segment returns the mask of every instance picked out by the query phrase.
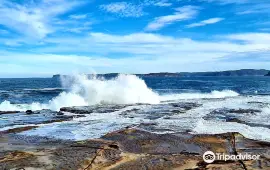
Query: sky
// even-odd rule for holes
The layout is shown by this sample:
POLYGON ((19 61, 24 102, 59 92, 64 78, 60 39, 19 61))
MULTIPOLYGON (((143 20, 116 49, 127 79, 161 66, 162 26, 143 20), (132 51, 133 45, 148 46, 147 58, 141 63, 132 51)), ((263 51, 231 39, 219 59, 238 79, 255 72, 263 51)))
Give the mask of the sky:
POLYGON ((118 0, 0 0, 0 77, 49 77, 55 74, 93 73, 133 73, 201 71, 217 71, 247 68, 260 69, 270 69, 270 0, 130 0, 126 1, 118 0))

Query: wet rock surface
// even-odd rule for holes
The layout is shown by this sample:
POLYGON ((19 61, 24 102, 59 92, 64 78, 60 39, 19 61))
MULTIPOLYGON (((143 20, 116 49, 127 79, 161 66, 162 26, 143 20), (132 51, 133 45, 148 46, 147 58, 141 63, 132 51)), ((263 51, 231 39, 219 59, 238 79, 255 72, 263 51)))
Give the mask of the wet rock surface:
POLYGON ((83 114, 100 113, 108 113, 112 112, 117 111, 131 105, 95 105, 93 106, 88 106, 72 107, 64 107, 60 109, 60 111, 73 113, 76 114, 83 114))
POLYGON ((33 111, 32 110, 28 110, 24 113, 29 114, 33 114, 33 111))
POLYGON ((216 114, 226 114, 224 115, 229 114, 234 114, 232 113, 237 114, 254 114, 262 112, 260 110, 252 109, 240 109, 242 108, 238 109, 232 109, 224 108, 222 109, 218 109, 211 112, 210 115, 213 114, 211 115, 216 114))
POLYGON ((37 126, 24 126, 26 127, 22 127, 14 128, 3 131, 0 132, 1 136, 3 134, 15 133, 18 133, 29 130, 39 127, 37 126))
POLYGON ((148 108, 149 107, 136 108, 124 111, 121 114, 122 116, 132 118, 139 117, 142 115, 144 115, 146 119, 153 120, 155 120, 161 118, 168 118, 169 120, 169 117, 175 115, 182 114, 188 111, 197 107, 201 106, 201 105, 197 103, 181 102, 180 102, 178 103, 160 104, 156 105, 152 105, 148 108))
POLYGON ((181 169, 207 169, 214 170, 219 169, 223 170, 252 169, 270 169, 269 156, 270 143, 247 139, 238 133, 230 133, 211 135, 199 135, 187 133, 163 134, 156 134, 133 128, 126 128, 121 130, 106 134, 102 138, 98 139, 79 141, 62 141, 50 139, 44 139, 36 137, 36 142, 34 137, 30 139, 8 134, 3 135, 0 139, 1 143, 8 143, 13 145, 9 148, 1 148, 0 155, 0 169, 6 170, 20 168, 28 169, 57 170, 61 169, 70 170, 90 170, 94 169, 133 170, 148 169, 152 170, 181 169), (261 155, 261 159, 254 161, 245 160, 241 161, 215 161, 210 164, 205 163, 202 158, 203 153, 209 150, 215 152, 229 154, 233 155, 242 153, 257 154, 261 155), (33 146, 19 151, 19 148, 27 144, 33 146))
POLYGON ((248 104, 257 106, 262 107, 270 106, 270 103, 262 102, 254 101, 250 101, 252 102, 248 102, 248 104))
POLYGON ((0 111, 0 115, 9 114, 15 114, 21 112, 19 111, 0 111))
POLYGON ((204 115, 203 119, 208 120, 216 120, 230 122, 234 122, 248 125, 252 127, 261 127, 270 128, 270 126, 268 125, 261 124, 257 123, 253 123, 246 120, 246 117, 254 116, 258 115, 262 112, 261 110, 253 109, 244 109, 238 108, 240 109, 233 109, 224 108, 220 109, 214 110, 205 116, 204 115))
POLYGON ((138 115, 145 114, 149 116, 146 118, 152 119, 156 119, 165 116, 170 116, 176 114, 184 113, 187 111, 197 107, 202 106, 201 105, 197 103, 181 102, 178 103, 161 104, 155 105, 141 104, 139 103, 131 105, 98 105, 90 106, 70 107, 64 107, 60 109, 60 111, 65 112, 67 112, 75 114, 81 114, 102 113, 109 113, 118 111, 126 108, 127 110, 122 111, 121 114, 123 116, 136 117, 136 113, 138 115), (128 107, 132 107, 132 106, 136 107, 137 106, 143 106, 145 107, 141 107, 128 109, 128 107))
POLYGON ((72 120, 72 119, 77 116, 69 115, 64 115, 63 113, 49 110, 43 109, 45 110, 34 111, 28 110, 25 112, 16 112, 16 114, 13 113, 15 112, 7 112, 6 114, 2 115, 1 120, 0 128, 10 126, 10 127, 14 126, 31 125, 33 126, 41 124, 47 124, 57 122, 67 121, 72 120))

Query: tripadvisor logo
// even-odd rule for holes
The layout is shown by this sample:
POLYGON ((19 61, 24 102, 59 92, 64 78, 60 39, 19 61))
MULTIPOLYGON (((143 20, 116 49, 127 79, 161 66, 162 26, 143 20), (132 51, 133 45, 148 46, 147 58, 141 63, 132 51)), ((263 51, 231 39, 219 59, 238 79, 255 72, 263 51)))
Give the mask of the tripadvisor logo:
POLYGON ((207 163, 213 163, 215 159, 215 155, 212 151, 208 151, 204 153, 203 156, 203 160, 207 163))
POLYGON ((215 153, 211 151, 206 151, 203 155, 203 160, 207 163, 212 163, 216 160, 225 160, 223 161, 232 160, 259 160, 260 156, 261 155, 251 155, 247 153, 243 154, 239 153, 241 154, 235 155, 230 155, 223 153, 215 153))

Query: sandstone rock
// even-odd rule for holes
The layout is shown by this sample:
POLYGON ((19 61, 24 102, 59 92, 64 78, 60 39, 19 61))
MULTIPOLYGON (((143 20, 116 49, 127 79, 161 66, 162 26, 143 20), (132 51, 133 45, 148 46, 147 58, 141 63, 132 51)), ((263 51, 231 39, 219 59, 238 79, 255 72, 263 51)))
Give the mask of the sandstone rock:
POLYGON ((156 134, 133 128, 127 128, 107 134, 100 139, 80 141, 76 142, 70 141, 63 142, 59 141, 48 141, 44 143, 39 141, 36 143, 52 146, 45 149, 38 148, 30 141, 32 145, 31 151, 17 152, 8 150, 6 151, 0 151, 0 169, 9 169, 24 168, 57 170, 61 169, 70 170, 132 170, 148 169, 151 170, 168 170, 173 169, 178 170, 189 169, 229 170, 256 169, 270 169, 269 157, 270 143, 247 139, 238 133, 228 133, 212 135, 199 134, 199 135, 186 133, 164 134, 156 134), (210 164, 205 163, 202 158, 202 154, 208 150, 221 153, 232 154, 246 153, 259 154, 263 157, 257 161, 227 161, 217 160, 210 164), (56 146, 54 142, 61 143, 61 145, 56 146))
POLYGON ((248 139, 241 135, 242 134, 238 134, 236 135, 235 136, 235 142, 236 152, 239 154, 247 154, 245 153, 252 155, 260 155, 260 159, 259 160, 245 161, 244 162, 245 166, 246 164, 247 169, 253 170, 257 169, 261 169, 266 170, 270 169, 270 144, 269 142, 265 142, 248 139))
POLYGON ((105 135, 101 138, 104 139, 118 142, 123 150, 127 152, 135 153, 154 154, 181 154, 181 153, 185 154, 187 153, 193 155, 202 155, 206 150, 218 151, 227 153, 231 153, 232 151, 230 143, 231 137, 232 134, 210 135, 193 135, 188 133, 170 134, 156 134, 131 128, 133 129, 127 129, 114 132, 105 135))
POLYGON ((27 126, 25 127, 21 127, 9 129, 4 131, 0 131, 0 134, 17 133, 18 133, 29 130, 37 128, 39 126, 27 126))

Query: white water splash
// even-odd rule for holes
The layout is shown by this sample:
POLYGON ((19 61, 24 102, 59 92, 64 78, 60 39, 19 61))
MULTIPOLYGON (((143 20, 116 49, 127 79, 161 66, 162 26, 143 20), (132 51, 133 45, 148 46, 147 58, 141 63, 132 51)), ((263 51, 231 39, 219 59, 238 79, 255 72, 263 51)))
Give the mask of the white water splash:
POLYGON ((49 101, 47 104, 33 103, 29 105, 18 105, 12 104, 8 101, 5 101, 0 104, 0 110, 5 111, 9 111, 13 110, 24 111, 28 109, 35 110, 45 109, 58 110, 62 107, 75 106, 82 106, 98 104, 121 104, 144 103, 155 104, 159 103, 159 95, 148 88, 145 82, 141 79, 134 75, 120 75, 114 79, 108 80, 96 78, 97 77, 89 78, 84 75, 77 75, 67 79, 62 77, 62 82, 63 86, 70 89, 69 92, 62 92, 56 97, 49 101))

